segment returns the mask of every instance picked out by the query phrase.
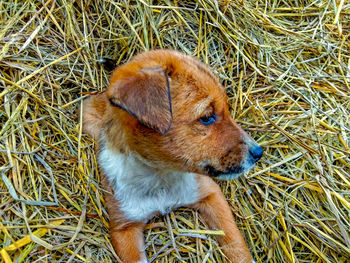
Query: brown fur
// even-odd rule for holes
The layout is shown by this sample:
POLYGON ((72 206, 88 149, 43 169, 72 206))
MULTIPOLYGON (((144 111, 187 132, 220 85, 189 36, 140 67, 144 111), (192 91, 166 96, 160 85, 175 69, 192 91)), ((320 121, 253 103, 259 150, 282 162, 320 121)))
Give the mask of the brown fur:
MULTIPOLYGON (((113 148, 122 153, 135 152, 144 159, 153 164, 160 170, 169 169, 186 172, 198 173, 197 180, 199 186, 200 198, 192 207, 198 209, 210 227, 224 230, 226 235, 218 239, 228 259, 233 262, 251 262, 252 259, 242 236, 235 223, 229 207, 217 184, 207 176, 206 163, 220 171, 226 171, 231 167, 240 165, 243 157, 247 154, 248 148, 243 139, 249 136, 230 118, 225 91, 217 79, 205 65, 190 57, 174 51, 159 50, 144 53, 137 56, 130 62, 116 69, 111 77, 110 85, 106 92, 89 98, 83 102, 83 119, 84 131, 97 140, 100 138, 102 129, 106 139, 113 148), (210 114, 215 111, 216 120, 214 124, 206 126, 199 122, 199 118, 210 114), (169 102, 168 92, 172 94, 169 102)), ((138 222, 128 222, 118 207, 118 202, 112 194, 106 194, 106 200, 110 217, 112 243, 118 255, 126 262, 135 262, 141 259, 138 252, 142 247, 143 242, 141 233, 144 225, 138 222)), ((108 182, 104 182, 104 186, 109 188, 108 182)))

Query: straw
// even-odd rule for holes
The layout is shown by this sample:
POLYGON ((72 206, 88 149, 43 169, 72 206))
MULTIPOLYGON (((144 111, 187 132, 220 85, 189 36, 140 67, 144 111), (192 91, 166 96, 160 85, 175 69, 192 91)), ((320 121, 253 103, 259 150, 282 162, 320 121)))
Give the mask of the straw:
MULTIPOLYGON (((0 258, 0 262, 119 262, 109 239, 108 220, 93 139, 81 133, 81 121, 78 117, 78 107, 81 100, 106 89, 111 71, 104 67, 102 61, 121 64, 142 51, 160 48, 176 49, 198 58, 208 65, 220 79, 227 91, 232 117, 264 147, 264 156, 254 169, 237 180, 219 182, 256 262, 347 262, 350 256, 350 4, 346 1, 256 1, 248 0, 226 1, 203 0, 193 1, 96 1, 0 1, 0 14, 0 258)), ((154 218, 147 226, 145 232, 146 256, 153 262, 227 262, 215 237, 224 234, 221 229, 209 229, 197 212, 186 208, 179 208, 168 216, 154 218)))

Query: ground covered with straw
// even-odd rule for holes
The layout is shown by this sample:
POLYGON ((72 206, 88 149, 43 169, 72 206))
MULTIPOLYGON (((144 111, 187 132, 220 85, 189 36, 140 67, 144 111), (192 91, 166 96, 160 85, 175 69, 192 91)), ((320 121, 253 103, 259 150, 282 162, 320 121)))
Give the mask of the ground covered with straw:
MULTIPOLYGON (((255 169, 238 180, 219 182, 238 223, 257 262, 349 262, 350 254, 350 145, 350 3, 344 0, 326 1, 319 0, 227 1, 202 0, 194 1, 111 1, 72 1, 68 0, 32 1, 0 1, 0 262, 118 262, 109 240, 107 215, 102 193, 93 140, 82 133, 77 111, 80 100, 92 94, 105 89, 111 72, 100 63, 101 58, 108 58, 122 64, 139 52, 157 48, 170 48, 179 50, 198 58, 210 66, 227 89, 232 116, 263 146, 265 154, 255 169)), ((205 226, 196 212, 189 209, 179 209, 166 216, 153 219, 147 226, 145 233, 148 260, 155 262, 227 262, 214 238, 223 232, 205 226)))

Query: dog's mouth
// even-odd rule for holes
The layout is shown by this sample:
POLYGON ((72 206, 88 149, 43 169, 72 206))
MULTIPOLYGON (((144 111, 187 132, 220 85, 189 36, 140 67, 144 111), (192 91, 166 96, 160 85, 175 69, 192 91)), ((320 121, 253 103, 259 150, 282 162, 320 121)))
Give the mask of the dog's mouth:
POLYGON ((207 164, 204 168, 205 172, 210 176, 215 178, 227 180, 234 179, 238 178, 240 175, 249 170, 254 166, 255 162, 252 158, 247 158, 241 162, 240 165, 234 165, 225 169, 226 170, 220 170, 209 164, 207 164))
POLYGON ((232 177, 238 177, 245 169, 241 166, 234 166, 227 169, 225 171, 219 170, 214 167, 210 165, 208 165, 203 169, 205 169, 209 176, 216 177, 220 178, 220 176, 225 175, 232 175, 232 177))
POLYGON ((230 179, 234 179, 238 178, 241 174, 247 170, 244 167, 240 166, 234 166, 227 169, 225 171, 219 170, 210 165, 207 165, 204 169, 209 176, 214 177, 218 179, 224 179, 228 180, 230 179))

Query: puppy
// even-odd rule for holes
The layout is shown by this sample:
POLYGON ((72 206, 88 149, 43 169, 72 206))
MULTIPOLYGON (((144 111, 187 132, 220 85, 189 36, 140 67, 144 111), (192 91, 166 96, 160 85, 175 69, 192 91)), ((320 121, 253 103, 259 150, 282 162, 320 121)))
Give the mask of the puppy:
POLYGON ((249 170, 262 155, 262 148, 232 120, 228 109, 226 93, 219 81, 207 67, 196 59, 175 51, 163 50, 146 52, 135 57, 128 63, 117 68, 112 74, 109 86, 105 92, 90 97, 83 102, 83 123, 84 131, 98 141, 99 152, 98 159, 103 177, 102 183, 109 192, 105 197, 110 219, 110 228, 112 243, 117 254, 125 263, 148 262, 144 252, 143 229, 146 222, 154 216, 159 214, 163 215, 178 207, 185 206, 197 209, 210 227, 223 230, 226 236, 217 238, 230 262, 253 262, 244 239, 236 225, 228 204, 219 187, 211 178, 235 179, 243 172, 249 170))

